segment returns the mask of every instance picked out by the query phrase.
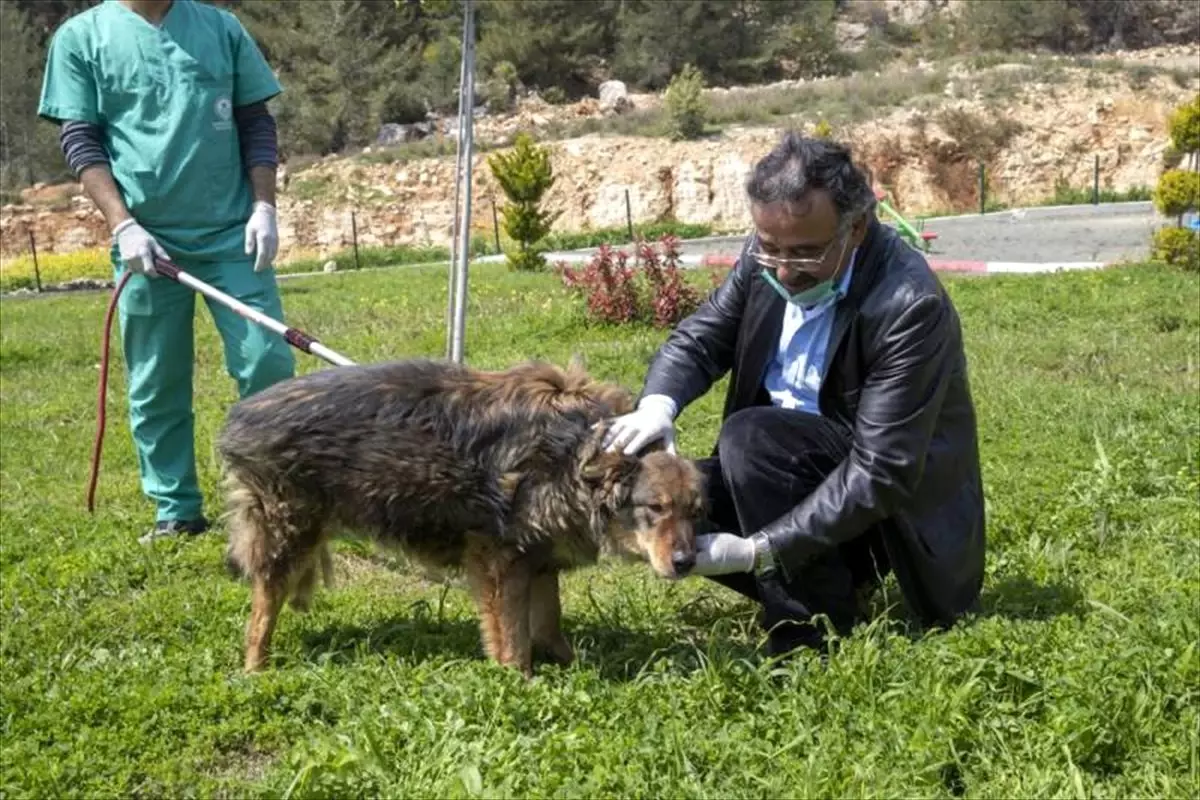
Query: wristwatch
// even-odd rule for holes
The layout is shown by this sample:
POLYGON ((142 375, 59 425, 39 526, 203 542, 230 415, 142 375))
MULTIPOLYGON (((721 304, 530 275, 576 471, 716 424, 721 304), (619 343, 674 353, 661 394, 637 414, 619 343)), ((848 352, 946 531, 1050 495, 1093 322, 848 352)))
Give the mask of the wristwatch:
POLYGON ((763 532, 757 532, 750 537, 754 547, 753 573, 759 577, 770 577, 776 572, 777 564, 769 540, 763 532))

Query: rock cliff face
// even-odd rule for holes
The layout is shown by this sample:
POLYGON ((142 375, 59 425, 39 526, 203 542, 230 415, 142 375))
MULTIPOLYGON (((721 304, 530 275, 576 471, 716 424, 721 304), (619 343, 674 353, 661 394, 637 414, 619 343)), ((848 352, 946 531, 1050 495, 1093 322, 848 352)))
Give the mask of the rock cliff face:
MULTIPOLYGON (((951 74, 943 99, 879 115, 865 123, 834 131, 873 172, 876 182, 906 214, 951 213, 976 209, 978 164, 985 162, 989 197, 1011 205, 1036 202, 1051 196, 1060 180, 1080 190, 1091 186, 1094 157, 1099 157, 1101 186, 1119 191, 1156 183, 1168 141, 1166 123, 1171 110, 1200 91, 1200 76, 1193 74, 1188 87, 1165 75, 1132 79, 1128 72, 1070 69, 1049 83, 1038 82, 1041 68, 1006 64, 1015 86, 1002 102, 989 102, 970 90, 970 74, 951 74)), ((741 231, 750 225, 741 185, 752 163, 772 146, 780 132, 773 127, 727 128, 718 138, 678 143, 636 136, 591 135, 550 143, 557 180, 547 202, 560 213, 556 230, 581 230, 624 226, 627 198, 634 223, 670 219, 741 231)), ((281 257, 324 255, 350 245, 356 225, 359 245, 449 244, 453 216, 454 155, 393 165, 362 158, 329 159, 289 175, 280 192, 281 257)), ((28 230, 34 230, 40 252, 61 252, 108 244, 108 234, 100 215, 73 185, 30 190, 23 205, 5 207, 0 214, 5 255, 28 250, 28 230)), ((506 118, 481 120, 476 134, 482 138, 511 130, 516 118, 534 129, 586 114, 604 114, 593 100, 574 107, 542 107, 506 118)), ((492 204, 504 202, 481 152, 473 164, 473 226, 477 234, 492 238, 492 204)), ((1157 55, 1196 62, 1198 51, 1194 48, 1163 51, 1157 55)), ((655 105, 658 98, 629 94, 634 111, 655 105)), ((813 121, 808 114, 799 124, 811 132, 813 121)))

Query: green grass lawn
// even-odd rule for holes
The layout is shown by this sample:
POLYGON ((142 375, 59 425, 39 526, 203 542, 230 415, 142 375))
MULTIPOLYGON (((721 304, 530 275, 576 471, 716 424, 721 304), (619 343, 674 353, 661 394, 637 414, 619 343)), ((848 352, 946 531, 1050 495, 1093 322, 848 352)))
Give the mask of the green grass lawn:
MULTIPOLYGON (((930 637, 906 633, 893 582, 879 596, 880 618, 840 643, 826 665, 809 654, 777 665, 761 657, 752 606, 702 578, 667 584, 636 565, 606 565, 574 573, 564 582, 565 627, 580 656, 570 669, 544 667, 532 684, 481 659, 472 607, 459 585, 442 586, 361 545, 339 544, 337 585, 305 617, 285 608, 275 639, 276 669, 248 679, 239 673, 249 591, 222 570, 222 535, 143 549, 135 540, 152 518, 140 494, 126 420, 120 359, 115 357, 105 455, 95 517, 84 510, 105 294, 4 301, 0 349, 3 677, 0 687, 1 797, 132 796, 644 797, 837 796, 908 797, 1195 797, 1200 791, 1200 347, 1199 279, 1150 265, 1100 273, 947 279, 963 318, 980 423, 991 538, 982 618, 930 637)), ((510 274, 491 265, 473 270, 466 357, 476 366, 499 367, 530 356, 562 361, 580 351, 597 374, 636 389, 663 331, 588 326, 581 305, 547 276, 510 274)), ((289 280, 283 284, 289 320, 356 361, 443 352, 446 279, 442 270, 414 269, 289 280)), ((198 316, 197 417, 201 475, 218 512, 211 444, 233 393, 207 313, 198 316)), ((722 384, 680 419, 680 447, 689 455, 706 455, 718 428, 722 384)), ((300 353, 304 371, 328 367, 300 353)))

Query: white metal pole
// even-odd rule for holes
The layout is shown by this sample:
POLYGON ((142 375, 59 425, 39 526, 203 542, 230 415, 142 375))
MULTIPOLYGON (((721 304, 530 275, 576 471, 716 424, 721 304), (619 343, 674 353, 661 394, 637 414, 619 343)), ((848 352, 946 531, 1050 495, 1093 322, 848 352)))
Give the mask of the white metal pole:
MULTIPOLYGON (((177 282, 221 303, 246 319, 261 325, 286 338, 293 329, 279 321, 183 271, 177 269, 174 278, 177 282)), ((301 333, 301 338, 306 341, 308 351, 328 362, 340 366, 353 366, 354 362, 337 352, 301 333)))
POLYGON ((459 99, 457 112, 456 143, 456 157, 454 177, 454 208, 450 233, 451 242, 448 269, 448 286, 445 325, 445 357, 450 358, 453 350, 455 297, 457 292, 457 246, 460 217, 460 206, 463 154, 462 138, 464 129, 464 106, 469 102, 464 94, 467 68, 467 46, 470 33, 467 22, 468 9, 464 7, 463 27, 460 44, 460 64, 459 99))
POLYGON ((463 189, 459 239, 456 252, 457 258, 456 292, 454 296, 453 328, 451 354, 451 360, 457 363, 463 363, 468 269, 470 246, 473 147, 474 69, 474 0, 464 0, 466 18, 465 27, 467 32, 464 50, 464 73, 462 102, 464 111, 459 133, 459 146, 463 153, 463 189))

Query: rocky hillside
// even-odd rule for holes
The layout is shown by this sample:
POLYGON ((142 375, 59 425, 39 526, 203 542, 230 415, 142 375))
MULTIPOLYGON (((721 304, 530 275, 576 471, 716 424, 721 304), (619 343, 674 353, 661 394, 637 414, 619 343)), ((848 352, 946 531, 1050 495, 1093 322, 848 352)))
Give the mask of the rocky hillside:
MULTIPOLYGON (((1009 205, 1045 201, 1061 181, 1080 190, 1091 186, 1094 158, 1099 156, 1101 187, 1121 191, 1155 184, 1167 146, 1166 120, 1172 108, 1200 91, 1200 47, 1166 47, 1087 60, 1025 57, 1011 63, 896 66, 883 73, 708 93, 715 132, 700 141, 672 142, 651 135, 661 112, 658 96, 625 94, 618 85, 606 87, 603 97, 567 106, 550 106, 530 97, 512 115, 479 118, 474 135, 482 148, 501 145, 518 129, 534 130, 552 149, 557 182, 548 200, 560 213, 557 230, 581 230, 624 226, 627 194, 634 223, 671 219, 734 230, 749 226, 741 182, 751 163, 771 146, 783 125, 811 130, 820 118, 829 120, 837 137, 850 143, 900 209, 915 215, 976 209, 978 164, 986 165, 989 197, 1009 205)), ((280 195, 282 257, 323 255, 350 245, 354 211, 360 246, 449 243, 453 212, 454 132, 443 125, 439 131, 382 131, 382 138, 418 140, 369 148, 353 156, 332 158, 282 172, 280 195)), ((108 244, 102 218, 73 186, 30 189, 23 204, 3 207, 0 218, 5 255, 25 251, 32 228, 40 250, 59 252, 108 244)), ((476 153, 473 176, 474 228, 491 239, 492 203, 504 201, 489 172, 484 151, 476 153)))

